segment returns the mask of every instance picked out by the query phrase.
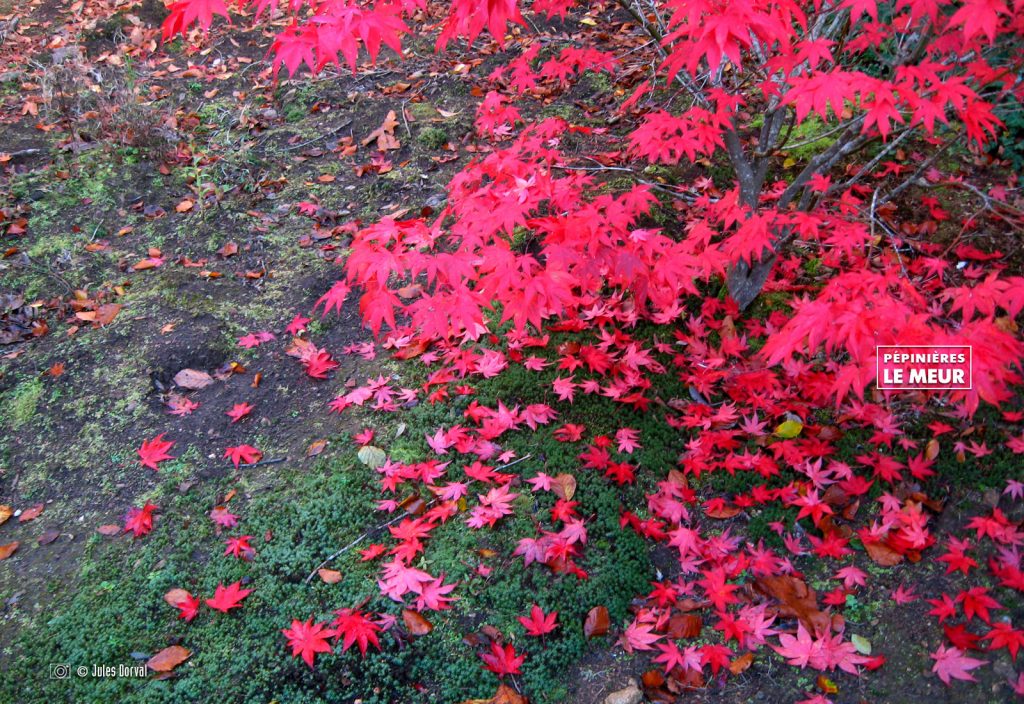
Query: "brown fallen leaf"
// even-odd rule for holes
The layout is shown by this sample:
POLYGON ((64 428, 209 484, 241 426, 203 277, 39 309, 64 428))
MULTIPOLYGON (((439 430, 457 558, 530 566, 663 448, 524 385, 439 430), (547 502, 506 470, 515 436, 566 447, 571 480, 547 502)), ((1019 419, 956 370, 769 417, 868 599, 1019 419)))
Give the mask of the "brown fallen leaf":
POLYGON ((603 606, 598 606, 591 609, 588 613, 583 627, 584 633, 587 638, 591 638, 606 635, 610 626, 610 617, 607 608, 603 606))
POLYGON ((213 378, 207 373, 203 371, 192 369, 183 369, 176 374, 173 379, 174 383, 180 387, 193 390, 201 389, 213 383, 213 378))
POLYGON ((190 211, 194 206, 194 202, 190 199, 186 198, 179 202, 175 207, 176 212, 180 213, 184 213, 190 211))
POLYGON ((498 689, 494 698, 490 700, 490 704, 528 704, 528 700, 506 684, 500 684, 498 689))
POLYGON ((98 527, 97 532, 105 536, 114 536, 120 534, 122 531, 122 526, 115 524, 106 524, 98 527))
POLYGON ((95 317, 93 322, 100 326, 110 325, 123 307, 119 304, 103 304, 98 307, 95 313, 95 317))
POLYGON ((0 560, 4 560, 10 557, 18 549, 19 545, 19 541, 14 541, 0 546, 0 560))
POLYGON ((885 544, 880 542, 874 543, 864 543, 865 549, 871 559, 877 564, 881 566, 894 566, 901 563, 905 559, 902 555, 885 544))
POLYGON ((233 241, 228 241, 216 252, 221 256, 226 258, 237 254, 239 250, 238 244, 233 241))
POLYGON ((410 609, 402 609, 402 615, 403 623, 410 634, 416 636, 421 636, 429 634, 434 629, 433 624, 420 613, 410 609))
POLYGON ((31 521, 38 517, 43 512, 44 508, 44 504, 37 504, 37 505, 25 510, 19 515, 18 520, 20 523, 31 521))
POLYGON ((318 570, 318 574, 323 582, 327 584, 334 584, 340 582, 342 578, 341 572, 339 571, 323 568, 318 570))
POLYGON ((736 516, 742 511, 739 507, 732 505, 721 505, 709 509, 705 507, 705 513, 709 518, 718 519, 728 519, 736 516))
POLYGON ((692 639, 696 638, 700 635, 703 625, 703 621, 701 616, 694 614, 677 614, 670 619, 668 633, 674 639, 692 639))
POLYGON ((326 439, 317 439, 310 444, 306 452, 306 457, 309 458, 315 457, 322 453, 329 443, 326 439))
POLYGON ((365 147, 376 141, 377 150, 384 151, 399 149, 402 145, 394 136, 394 131, 398 124, 396 112, 392 110, 388 113, 380 127, 369 134, 360 144, 365 147))
POLYGON ((47 545, 52 543, 60 537, 61 533, 59 530, 50 529, 41 534, 37 541, 39 545, 47 545))
POLYGON ((552 491, 558 498, 569 501, 573 498, 577 485, 576 478, 572 475, 567 473, 563 473, 556 476, 552 479, 552 491))
POLYGON ((187 590, 179 588, 173 588, 166 593, 163 597, 164 601, 172 607, 176 607, 181 603, 190 598, 190 594, 187 590))
POLYGON ((413 342, 398 350, 393 355, 394 359, 405 360, 414 358, 422 354, 428 350, 434 341, 430 338, 418 337, 413 342))
POLYGON ((754 658, 753 653, 748 652, 732 660, 728 667, 728 668, 733 675, 739 675, 748 669, 751 665, 754 658))
POLYGON ((13 514, 13 509, 8 505, 0 505, 0 525, 6 522, 13 514))
POLYGON ((829 625, 829 615, 819 610, 816 594, 803 580, 791 575, 774 575, 758 577, 753 584, 756 590, 779 601, 778 613, 784 617, 794 617, 800 620, 810 632, 822 631, 829 625))
POLYGON ((171 672, 179 665, 190 657, 191 651, 181 646, 174 645, 163 649, 147 661, 147 667, 156 672, 171 672))

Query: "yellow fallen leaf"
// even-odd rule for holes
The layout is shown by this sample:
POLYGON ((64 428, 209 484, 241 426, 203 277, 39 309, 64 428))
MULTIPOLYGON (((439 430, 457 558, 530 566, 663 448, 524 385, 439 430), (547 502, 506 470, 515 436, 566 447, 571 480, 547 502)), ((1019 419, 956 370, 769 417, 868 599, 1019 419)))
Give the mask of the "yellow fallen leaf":
POLYGON ((777 426, 774 433, 779 437, 786 439, 791 439, 797 437, 801 432, 803 428, 803 424, 801 422, 793 420, 787 420, 777 426))

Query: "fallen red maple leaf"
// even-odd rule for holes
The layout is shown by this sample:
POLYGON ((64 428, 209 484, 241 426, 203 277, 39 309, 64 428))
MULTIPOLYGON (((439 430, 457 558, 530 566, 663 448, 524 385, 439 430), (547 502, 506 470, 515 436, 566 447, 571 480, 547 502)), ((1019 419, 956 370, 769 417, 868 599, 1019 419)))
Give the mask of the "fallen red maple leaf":
POLYGON ((263 454, 258 448, 243 444, 238 446, 228 447, 225 452, 224 457, 230 459, 237 470, 241 463, 250 464, 257 462, 262 458, 263 454))
POLYGON ((335 636, 337 632, 321 623, 314 623, 311 618, 304 622, 293 619, 290 629, 282 629, 282 633, 288 638, 288 644, 292 649, 292 656, 302 658, 311 669, 314 665, 314 659, 317 653, 332 653, 332 648, 327 639, 335 636))
POLYGON ((232 423, 236 423, 244 417, 250 414, 253 409, 253 406, 246 402, 235 404, 226 414, 232 419, 232 423))
POLYGON ((976 681, 974 677, 970 675, 970 671, 989 662, 965 656, 958 648, 941 646, 929 657, 936 661, 931 670, 947 685, 951 685, 950 678, 971 681, 976 681))
POLYGON ((380 646, 377 633, 381 631, 381 627, 360 610, 346 608, 336 611, 336 617, 331 625, 335 628, 335 635, 342 640, 342 652, 346 652, 353 644, 357 644, 362 655, 365 656, 367 648, 371 644, 380 651, 380 646))
POLYGON ((241 588, 241 582, 236 582, 226 587, 219 583, 215 591, 215 594, 213 598, 206 599, 206 604, 211 608, 226 613, 233 608, 240 608, 242 601, 253 591, 250 589, 245 589, 241 588))
POLYGON ((555 611, 545 614, 539 606, 534 604, 531 609, 529 617, 523 616, 518 617, 519 622, 523 625, 526 630, 527 635, 538 637, 551 632, 558 627, 557 620, 558 611, 555 611))
POLYGON ((200 599, 189 594, 187 596, 176 603, 175 607, 179 609, 179 617, 189 622, 195 618, 198 613, 200 606, 200 599))
POLYGON ((224 555, 231 555, 246 561, 251 560, 255 554, 255 550, 252 547, 249 542, 253 536, 247 535, 229 538, 226 541, 226 549, 224 555))
POLYGON ((500 645, 496 642, 491 642, 490 653, 480 653, 480 658, 484 661, 486 669, 495 673, 500 677, 507 675, 521 674, 520 667, 525 660, 525 654, 517 655, 512 644, 500 645))
POLYGON ((174 441, 163 440, 165 434, 162 433, 151 440, 144 440, 137 452, 142 466, 148 467, 158 471, 158 462, 174 458, 166 452, 174 445, 174 441))
POLYGON ((153 512, 157 509, 156 505, 147 502, 142 508, 134 508, 130 509, 127 515, 124 528, 125 532, 133 532, 135 537, 139 537, 146 534, 152 530, 153 524, 153 512))

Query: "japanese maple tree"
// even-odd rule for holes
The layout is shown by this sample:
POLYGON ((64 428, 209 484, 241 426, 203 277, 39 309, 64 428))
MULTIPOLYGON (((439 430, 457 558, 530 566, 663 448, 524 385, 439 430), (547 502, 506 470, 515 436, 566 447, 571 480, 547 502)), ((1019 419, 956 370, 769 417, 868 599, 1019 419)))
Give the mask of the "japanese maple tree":
MULTIPOLYGON (((795 312, 761 351, 768 364, 790 363, 821 350, 844 360, 833 372, 829 394, 840 402, 851 393, 862 394, 874 375, 874 346, 891 342, 953 344, 970 340, 976 347, 975 389, 958 393, 972 413, 981 399, 999 404, 1017 377, 1022 345, 996 320, 1024 309, 1024 277, 959 280, 919 257, 905 264, 900 249, 932 252, 928 242, 909 244, 877 212, 913 186, 958 187, 933 168, 938 156, 955 147, 981 148, 998 134, 1000 101, 1021 94, 1022 26, 1019 3, 847 0, 837 2, 621 0, 621 14, 653 38, 661 63, 619 106, 635 126, 619 139, 606 135, 586 158, 595 168, 578 167, 560 147, 564 134, 605 132, 552 120, 526 122, 515 102, 544 83, 562 86, 585 71, 616 71, 619 59, 598 49, 569 47, 541 62, 537 44, 522 38, 524 6, 514 0, 452 1, 437 38, 439 50, 460 37, 471 43, 486 31, 502 46, 508 29, 517 25, 522 51, 493 73, 477 117, 478 134, 498 143, 493 151, 469 164, 449 185, 449 202, 434 220, 381 221, 356 230, 344 278, 319 300, 324 313, 340 308, 353 288, 361 288, 360 311, 375 334, 388 325, 396 341, 407 337, 476 339, 491 328, 492 310, 521 329, 594 316, 604 299, 628 300, 634 319, 672 320, 715 279, 722 279, 741 310, 767 285, 786 291, 788 252, 813 253, 837 275, 813 297, 792 300, 795 312), (733 186, 720 191, 707 177, 669 188, 638 179, 631 188, 595 195, 595 174, 609 168, 630 171, 635 160, 672 165, 726 160, 733 186), (927 144, 932 155, 910 169, 894 160, 915 142, 927 144), (655 228, 649 218, 659 202, 676 210, 677 226, 655 228), (401 287, 422 277, 428 283, 412 295, 398 296, 401 287), (785 156, 798 147, 812 154, 792 164, 785 156), (880 167, 900 177, 875 186, 880 167)), ((358 70, 360 49, 375 61, 384 45, 401 55, 401 40, 428 8, 424 0, 391 0, 387 2, 238 0, 259 18, 282 13, 292 19, 273 41, 274 69, 321 71, 332 63, 358 70)), ((198 26, 205 30, 229 8, 222 0, 178 0, 164 24, 165 38, 198 26)), ((529 9, 554 18, 588 10, 569 0, 538 0, 529 9)), ((334 362, 314 346, 300 356, 310 375, 321 379, 334 362)))
MULTIPOLYGON (((982 251, 977 217, 966 218, 952 243, 933 237, 948 215, 933 194, 956 188, 979 200, 993 223, 1010 221, 999 186, 985 191, 938 168, 942 154, 980 155, 999 134, 1005 101, 1023 97, 1024 1, 963 0, 641 0, 588 4, 565 0, 452 0, 439 18, 438 50, 461 40, 508 52, 479 87, 472 158, 452 179, 440 212, 340 226, 353 237, 337 281, 311 306, 322 316, 340 313, 354 291, 363 321, 397 358, 439 363, 419 390, 395 386, 387 378, 348 383, 329 408, 396 412, 403 404, 472 394, 471 377, 490 379, 518 363, 531 372, 558 365, 550 392, 562 405, 468 402, 462 418, 424 433, 429 459, 401 463, 373 445, 374 432, 356 435, 361 460, 379 473, 381 512, 406 511, 403 493, 414 486, 417 508, 386 523, 391 541, 359 549, 364 561, 381 560, 375 598, 414 612, 455 608, 458 583, 426 571, 419 559, 434 530, 457 515, 468 530, 495 531, 531 490, 558 496, 512 552, 524 568, 585 581, 589 508, 574 500, 575 477, 537 472, 522 485, 499 464, 516 460, 499 442, 505 433, 551 424, 564 406, 594 393, 641 413, 657 411, 686 440, 675 469, 645 490, 646 506, 622 507, 618 525, 673 552, 679 573, 652 586, 618 636, 623 649, 650 653, 663 670, 696 681, 750 665, 741 658, 767 644, 791 665, 854 675, 882 664, 831 612, 868 583, 868 573, 843 561, 857 550, 884 566, 916 561, 937 542, 930 525, 934 503, 902 485, 930 477, 947 424, 934 421, 931 442, 920 448, 882 392, 870 393, 878 344, 973 345, 973 387, 949 394, 946 418, 970 418, 982 403, 1005 404, 1020 381, 1024 354, 1016 320, 1024 309, 1024 277, 1007 275, 1001 253, 982 251), (531 36, 531 13, 552 19, 575 15, 650 39, 637 47, 647 69, 632 68, 607 126, 579 125, 562 118, 532 119, 531 101, 563 91, 586 72, 622 75, 624 57, 589 46, 553 47, 531 36), (728 532, 702 533, 698 519, 725 520, 771 503, 785 508, 791 521, 773 523, 785 553, 728 532), (761 483, 738 495, 701 497, 689 481, 716 471, 747 473, 761 483), (790 561, 800 555, 836 561, 831 592, 816 595, 790 561), (687 625, 678 604, 703 610, 722 642, 678 646, 687 625), (835 444, 848 424, 871 431, 861 453, 839 459, 835 444), (654 377, 672 373, 689 390, 685 398, 653 398, 654 377), (555 359, 530 352, 549 347, 550 333, 587 332, 593 336, 559 346, 555 359), (762 291, 779 294, 783 304, 759 317, 742 314, 762 291), (817 422, 815 411, 832 404, 842 409, 834 426, 817 422), (897 215, 906 201, 929 214, 925 224, 897 215), (630 333, 641 321, 661 325, 653 342, 630 333), (864 502, 874 514, 855 529, 845 524, 864 502)), ((376 62, 384 46, 401 55, 403 39, 437 10, 422 0, 238 1, 242 9, 283 26, 271 44, 273 74, 360 68, 360 51, 376 62)), ((933 671, 946 685, 987 663, 964 655, 969 649, 1005 649, 1015 657, 1022 644, 1019 628, 991 619, 1004 605, 981 586, 928 600, 950 643, 933 652, 933 671), (986 624, 984 637, 954 623, 959 613, 986 624)), ((284 632, 293 653, 311 666, 317 653, 376 649, 398 619, 360 604, 326 624, 296 620, 284 632)), ((644 437, 630 427, 600 435, 568 419, 551 434, 559 442, 579 444, 577 467, 619 487, 639 485, 644 437)), ((997 508, 972 520, 973 540, 951 539, 938 559, 949 573, 985 569, 970 551, 981 540, 1015 547, 986 566, 1002 585, 1020 589, 1020 534, 997 508)), ((230 10, 223 0, 177 0, 164 26, 165 37, 209 27, 230 10)), ((286 330, 295 336, 288 351, 319 384, 341 364, 303 336, 311 319, 298 314, 286 330)), ((494 637, 478 656, 498 678, 519 674, 527 656, 494 637)), ((557 612, 534 605, 518 619, 528 636, 541 638, 558 630, 557 612)), ((159 436, 139 449, 140 462, 155 469, 171 445, 159 436)), ((206 603, 226 613, 249 593, 234 583, 206 603)), ((225 451, 235 467, 260 461, 260 450, 243 444, 225 451)), ((953 447, 960 456, 989 454, 983 441, 962 437, 953 447)), ((220 506, 209 515, 220 526, 233 527, 236 518, 220 506)), ((243 557, 251 547, 230 537, 226 554, 243 557)), ((907 605, 919 597, 900 585, 893 600, 907 605)), ((238 340, 246 348, 270 341, 256 333, 238 340)), ((227 414, 236 422, 252 409, 241 403, 227 414)), ((298 214, 313 218, 317 208, 301 202, 298 214)))

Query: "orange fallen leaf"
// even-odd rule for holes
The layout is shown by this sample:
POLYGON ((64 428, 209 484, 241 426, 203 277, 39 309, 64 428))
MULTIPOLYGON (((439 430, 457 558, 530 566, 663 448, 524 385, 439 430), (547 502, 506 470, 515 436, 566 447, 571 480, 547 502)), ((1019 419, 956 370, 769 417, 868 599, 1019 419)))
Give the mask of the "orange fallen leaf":
POLYGON ((18 518, 19 522, 27 522, 35 519, 44 511, 44 504, 37 504, 37 505, 23 511, 18 518))
POLYGON ((325 439, 319 439, 312 442, 309 446, 306 453, 306 457, 309 458, 317 456, 323 452, 329 442, 325 439))
POLYGON ((591 609, 588 613, 583 627, 584 633, 587 638, 602 636, 607 634, 610 626, 610 617, 607 608, 603 606, 598 606, 591 609))
POLYGON ((871 559, 877 564, 881 566, 894 566, 901 563, 904 558, 902 555, 883 543, 879 542, 873 543, 864 543, 865 549, 871 559))
POLYGON ((705 509, 705 513, 709 518, 718 519, 726 519, 734 517, 742 511, 738 506, 723 505, 709 509, 705 509))
POLYGON ((98 307, 95 316, 94 322, 101 326, 109 325, 113 321, 120 311, 122 307, 120 304, 103 304, 98 307))
POLYGON ((189 211, 193 209, 194 205, 194 201, 190 199, 186 198, 179 202, 175 207, 176 212, 180 213, 184 213, 189 211))
POLYGON ((323 568, 318 570, 318 574, 323 582, 327 584, 335 584, 341 581, 342 575, 340 571, 323 568))
POLYGON ((403 623, 410 634, 417 636, 421 636, 429 634, 433 629, 433 624, 420 613, 410 609, 402 609, 402 615, 403 623))
POLYGON ((394 136, 394 130, 399 125, 395 111, 389 111, 380 127, 369 134, 362 142, 362 146, 369 146, 372 142, 376 141, 376 147, 381 151, 393 150, 401 148, 401 143, 394 136))
POLYGON ((733 675, 738 675, 747 670, 751 665, 754 658, 753 653, 748 652, 732 660, 728 667, 728 668, 733 675))
POLYGON ((19 546, 19 541, 14 541, 0 546, 0 560, 4 560, 8 558, 15 553, 19 546))
POLYGON ((120 534, 122 530, 122 526, 115 524, 106 524, 98 527, 97 532, 105 536, 114 536, 120 534))
POLYGON ((157 672, 168 672, 172 671, 179 665, 190 657, 191 651, 181 646, 170 646, 162 650, 147 661, 147 667, 157 672))
POLYGON ((0 525, 6 522, 13 514, 13 509, 8 505, 0 505, 0 525))
POLYGON ((173 607, 177 607, 177 605, 183 602, 191 597, 191 594, 187 590, 179 588, 173 588, 166 593, 163 598, 166 603, 173 607))

